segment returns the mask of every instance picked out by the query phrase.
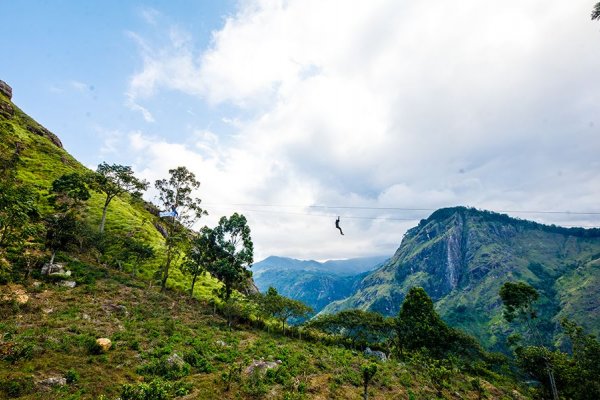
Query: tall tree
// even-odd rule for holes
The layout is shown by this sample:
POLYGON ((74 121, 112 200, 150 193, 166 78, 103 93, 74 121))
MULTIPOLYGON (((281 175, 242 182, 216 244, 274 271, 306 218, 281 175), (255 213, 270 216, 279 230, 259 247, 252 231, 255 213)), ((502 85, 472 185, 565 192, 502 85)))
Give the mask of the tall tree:
POLYGON ((161 207, 172 214, 164 218, 165 224, 165 237, 166 259, 162 269, 161 286, 161 291, 165 289, 169 274, 169 270, 172 262, 176 254, 179 250, 179 246, 188 239, 189 233, 189 228, 203 215, 208 214, 202 209, 200 199, 193 197, 192 192, 200 186, 200 182, 196 180, 196 176, 185 167, 181 166, 174 169, 169 170, 170 177, 167 179, 160 179, 155 182, 155 187, 158 191, 158 199, 161 207))
POLYGON ((223 287, 220 292, 220 296, 223 300, 228 301, 234 289, 244 289, 248 283, 251 273, 248 269, 253 262, 253 244, 251 238, 251 232, 244 215, 234 213, 230 218, 222 217, 219 222, 218 226, 214 229, 214 261, 208 264, 207 268, 209 272, 223 283, 223 287))
POLYGON ((372 379, 375 375, 377 371, 377 364, 373 363, 369 363, 371 364, 363 365, 361 369, 363 381, 363 389, 364 387, 363 396, 363 400, 368 400, 368 386, 372 379))
POLYGON ((508 323, 516 320, 526 325, 526 333, 533 338, 540 350, 536 354, 541 354, 541 358, 544 362, 552 395, 554 400, 558 400, 558 393, 553 369, 549 352, 545 345, 540 333, 535 323, 537 318, 537 313, 534 307, 534 303, 538 300, 539 295, 536 289, 524 282, 505 282, 500 289, 499 294, 504 305, 504 316, 508 323))
POLYGON ((215 234, 214 230, 204 226, 197 235, 192 238, 191 243, 186 253, 185 260, 181 266, 182 272, 192 275, 192 281, 190 291, 190 296, 193 297, 194 288, 197 278, 207 270, 207 266, 216 261, 218 254, 216 250, 215 234))
POLYGON ((396 330, 398 341, 398 346, 400 350, 418 350, 422 348, 426 348, 437 356, 442 356, 448 347, 448 340, 450 336, 450 332, 449 328, 441 319, 434 309, 432 300, 423 288, 419 287, 412 287, 407 294, 396 319, 396 330))
POLYGON ((115 164, 110 165, 105 162, 99 164, 96 171, 92 176, 90 182, 93 190, 104 193, 106 197, 103 207, 101 220, 99 228, 100 233, 104 232, 107 210, 111 202, 115 197, 125 193, 129 193, 136 196, 141 196, 142 192, 147 189, 149 185, 147 181, 136 178, 130 166, 126 166, 115 164))

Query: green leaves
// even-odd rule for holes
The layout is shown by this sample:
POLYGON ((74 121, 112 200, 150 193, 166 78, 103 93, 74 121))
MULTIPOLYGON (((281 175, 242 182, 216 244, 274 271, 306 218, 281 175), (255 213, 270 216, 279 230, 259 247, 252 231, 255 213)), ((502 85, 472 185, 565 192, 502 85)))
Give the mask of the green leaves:
POLYGON ((253 261, 253 246, 250 229, 247 224, 245 216, 235 213, 230 218, 222 217, 214 231, 206 230, 204 235, 208 235, 200 243, 205 247, 206 267, 209 272, 223 283, 224 287, 220 294, 221 298, 227 301, 231 296, 233 289, 243 289, 252 273, 248 270, 253 261))
POLYGON ((504 305, 504 317, 508 322, 512 322, 517 317, 521 317, 535 319, 537 316, 531 305, 539 298, 538 292, 531 286, 523 282, 506 282, 500 289, 499 294, 504 305))

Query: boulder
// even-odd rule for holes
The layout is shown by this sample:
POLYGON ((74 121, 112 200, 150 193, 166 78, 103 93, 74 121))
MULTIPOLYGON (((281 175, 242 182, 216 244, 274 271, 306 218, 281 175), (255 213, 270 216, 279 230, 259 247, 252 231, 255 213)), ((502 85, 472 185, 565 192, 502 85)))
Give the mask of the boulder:
POLYGON ((57 285, 64 287, 71 288, 72 288, 76 287, 76 283, 75 281, 65 280, 57 283, 57 285))
POLYGON ((176 353, 172 353, 166 360, 167 365, 171 368, 181 369, 185 366, 185 361, 176 353))
POLYGON ((0 93, 1 93, 6 96, 10 101, 12 98, 12 88, 5 82, 1 80, 0 81, 0 93))
POLYGON ((50 387, 63 386, 67 384, 66 380, 67 379, 61 376, 52 376, 54 377, 49 377, 38 382, 39 385, 44 386, 50 388, 50 387))
POLYGON ((112 344, 111 340, 107 338, 98 338, 96 341, 97 344, 100 348, 102 352, 106 352, 111 348, 112 344))
POLYGON ((257 373, 261 374, 266 372, 267 370, 275 368, 282 364, 281 360, 271 362, 263 360, 262 358, 258 360, 253 360, 251 364, 245 369, 245 374, 251 375, 257 373))
POLYGON ((367 347, 364 352, 365 356, 372 357, 379 359, 379 360, 384 362, 387 361, 388 358, 386 354, 380 351, 374 351, 367 347))
POLYGON ((41 270, 41 274, 44 275, 61 275, 70 276, 70 271, 65 270, 65 264, 59 263, 45 263, 42 268, 41 270))
POLYGON ((53 144, 60 148, 63 148, 62 142, 60 140, 56 135, 44 127, 38 124, 34 124, 36 125, 27 125, 26 128, 29 131, 34 134, 48 138, 53 144))

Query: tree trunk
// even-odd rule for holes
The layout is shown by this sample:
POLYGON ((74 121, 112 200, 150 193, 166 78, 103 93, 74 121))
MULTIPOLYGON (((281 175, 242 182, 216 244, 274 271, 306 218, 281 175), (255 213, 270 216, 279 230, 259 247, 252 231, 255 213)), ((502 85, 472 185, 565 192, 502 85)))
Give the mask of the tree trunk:
POLYGON ((55 257, 56 253, 55 249, 52 253, 51 258, 49 264, 53 264, 54 262, 55 257))
POLYGON ((103 209, 101 221, 99 229, 99 232, 102 233, 104 232, 105 222, 106 221, 107 209, 112 199, 111 197, 107 196, 103 209))
POLYGON ((368 400, 368 385, 366 382, 364 385, 363 400, 368 400))
POLYGON ((168 277, 171 260, 171 255, 172 249, 170 243, 169 246, 167 250, 167 257, 164 268, 163 269, 163 275, 161 283, 161 293, 165 290, 168 277))
POLYGON ((197 276, 195 273, 193 276, 192 285, 191 283, 190 297, 192 297, 193 299, 194 288, 197 276))

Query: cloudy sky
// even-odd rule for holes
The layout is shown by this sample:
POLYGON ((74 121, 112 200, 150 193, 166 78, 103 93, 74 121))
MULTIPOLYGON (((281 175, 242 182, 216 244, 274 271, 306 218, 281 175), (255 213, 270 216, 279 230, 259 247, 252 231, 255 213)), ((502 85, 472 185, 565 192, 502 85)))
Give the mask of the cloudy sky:
POLYGON ((131 165, 138 175, 152 181, 167 176, 168 169, 185 164, 203 183, 197 193, 210 213, 201 223, 213 226, 220 216, 239 211, 249 218, 258 260, 272 254, 318 260, 394 253, 405 231, 439 207, 462 205, 505 212, 516 217, 563 225, 600 226, 600 22, 589 21, 593 0, 509 0, 498 2, 475 0, 270 0, 106 1, 98 2, 24 0, 2 2, 0 78, 13 86, 15 103, 60 137, 68 151, 92 169, 102 161, 131 165), (346 236, 340 236, 333 223, 339 214, 346 236))

